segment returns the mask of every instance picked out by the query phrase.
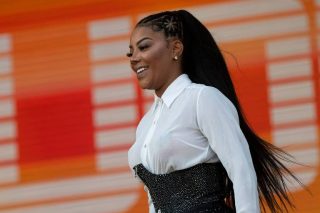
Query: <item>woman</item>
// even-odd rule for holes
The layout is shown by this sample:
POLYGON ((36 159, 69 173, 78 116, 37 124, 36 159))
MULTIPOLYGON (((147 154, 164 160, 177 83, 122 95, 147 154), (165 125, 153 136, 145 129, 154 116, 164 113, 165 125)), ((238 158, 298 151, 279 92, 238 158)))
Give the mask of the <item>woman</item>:
POLYGON ((283 151, 264 141, 251 130, 244 118, 225 62, 221 53, 210 33, 196 18, 187 11, 179 10, 158 13, 147 17, 138 22, 131 36, 128 56, 133 70, 136 74, 140 87, 144 89, 151 89, 155 91, 155 101, 151 108, 142 119, 137 127, 135 144, 129 150, 128 157, 130 166, 145 185, 148 193, 150 212, 190 213, 199 212, 230 212, 253 213, 260 212, 260 202, 264 199, 271 212, 287 211, 287 205, 293 207, 293 203, 289 200, 283 175, 288 174, 297 180, 287 168, 281 163, 282 159, 289 160, 283 151))

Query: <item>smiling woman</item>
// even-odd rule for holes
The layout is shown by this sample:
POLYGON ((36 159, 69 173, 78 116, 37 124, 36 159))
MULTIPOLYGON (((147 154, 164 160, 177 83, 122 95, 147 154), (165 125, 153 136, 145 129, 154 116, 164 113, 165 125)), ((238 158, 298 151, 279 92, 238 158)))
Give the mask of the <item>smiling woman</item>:
POLYGON ((155 101, 151 108, 139 123, 136 133, 136 141, 129 151, 128 156, 130 166, 144 184, 148 193, 150 212, 190 213, 201 212, 223 212, 255 213, 260 212, 260 201, 265 200, 268 208, 273 212, 288 211, 287 206, 294 207, 287 194, 287 189, 283 175, 288 174, 299 182, 291 172, 283 165, 281 160, 291 161, 282 150, 266 142, 254 133, 245 120, 240 107, 225 61, 217 45, 209 32, 193 15, 185 10, 158 13, 144 18, 137 24, 131 35, 129 56, 132 69, 136 73, 140 86, 144 89, 151 89, 155 91, 155 101))
POLYGON ((181 56, 183 48, 182 42, 176 38, 167 39, 163 33, 159 33, 148 27, 141 26, 136 28, 133 32, 131 37, 130 54, 129 52, 131 67, 137 74, 137 78, 142 89, 153 89, 159 98, 168 86, 182 73, 181 65, 179 57, 181 56))

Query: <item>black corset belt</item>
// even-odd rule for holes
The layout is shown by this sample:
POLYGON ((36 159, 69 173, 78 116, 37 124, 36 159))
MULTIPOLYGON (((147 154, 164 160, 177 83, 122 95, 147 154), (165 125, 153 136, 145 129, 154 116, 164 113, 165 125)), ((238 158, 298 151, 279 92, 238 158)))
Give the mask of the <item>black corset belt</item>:
POLYGON ((230 191, 230 188, 227 183, 228 179, 224 168, 221 163, 204 163, 186 169, 175 171, 171 173, 157 175, 149 172, 141 163, 134 167, 136 173, 147 187, 151 196, 156 212, 167 213, 202 213, 206 212, 215 213, 224 213, 235 212, 226 205, 224 200, 230 191))

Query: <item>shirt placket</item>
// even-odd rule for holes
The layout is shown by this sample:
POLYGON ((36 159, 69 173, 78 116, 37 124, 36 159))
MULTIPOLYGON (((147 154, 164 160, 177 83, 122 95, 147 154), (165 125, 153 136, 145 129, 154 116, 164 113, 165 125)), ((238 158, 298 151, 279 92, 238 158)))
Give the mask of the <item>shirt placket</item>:
POLYGON ((152 138, 154 134, 162 109, 163 105, 163 103, 162 99, 157 99, 156 102, 156 104, 154 112, 154 117, 150 128, 145 139, 143 146, 142 155, 141 157, 144 159, 141 159, 145 162, 147 162, 148 149, 147 149, 149 145, 152 140, 152 138))

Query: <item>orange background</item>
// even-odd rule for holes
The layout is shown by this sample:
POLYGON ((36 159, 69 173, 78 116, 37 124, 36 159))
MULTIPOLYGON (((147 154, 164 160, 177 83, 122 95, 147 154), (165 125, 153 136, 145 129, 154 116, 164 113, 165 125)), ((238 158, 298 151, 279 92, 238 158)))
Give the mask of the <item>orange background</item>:
POLYGON ((132 132, 152 100, 152 95, 140 90, 125 58, 130 34, 135 22, 143 15, 154 11, 184 8, 189 10, 209 28, 220 45, 227 61, 243 108, 250 123, 261 136, 286 150, 308 167, 288 165, 310 189, 312 195, 300 189, 290 186, 297 209, 291 212, 320 212, 319 148, 320 88, 319 55, 320 39, 320 0, 272 1, 238 0, 222 1, 194 0, 190 1, 174 0, 155 1, 71 0, 58 1, 48 0, 44 3, 34 0, 24 0, 10 1, 0 0, 0 212, 101 212, 147 212, 146 196, 142 186, 134 180, 126 162, 126 152, 135 139, 132 132), (5 86, 10 83, 11 89, 5 86))

